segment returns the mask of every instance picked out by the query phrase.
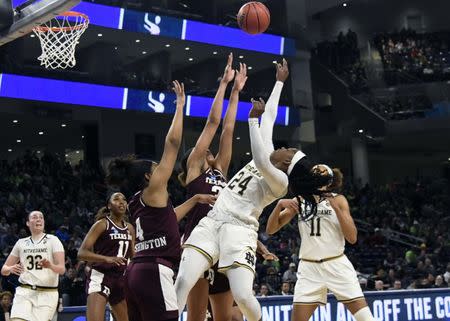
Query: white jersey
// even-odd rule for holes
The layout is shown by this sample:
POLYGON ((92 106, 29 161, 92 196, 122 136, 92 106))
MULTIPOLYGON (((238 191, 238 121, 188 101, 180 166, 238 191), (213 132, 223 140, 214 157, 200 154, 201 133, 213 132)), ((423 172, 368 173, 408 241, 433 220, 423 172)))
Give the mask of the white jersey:
MULTIPOLYGON (((299 257, 304 259, 315 260, 319 260, 340 255, 344 253, 345 245, 345 239, 335 211, 327 199, 320 201, 317 205, 317 215, 310 220, 304 221, 299 218, 298 225, 301 238, 301 243, 299 257)), ((305 211, 305 205, 303 201, 301 205, 301 210, 305 211)))
POLYGON ((259 227, 258 220, 264 208, 277 199, 284 196, 287 192, 287 177, 285 191, 280 195, 275 195, 265 179, 257 169, 253 160, 252 160, 234 176, 220 193, 213 209, 209 212, 208 216, 218 221, 222 221, 242 226, 247 226, 257 231, 259 227))
POLYGON ((58 285, 59 275, 51 270, 51 269, 39 267, 37 263, 44 258, 49 260, 50 262, 54 263, 53 254, 56 252, 64 252, 63 246, 59 239, 55 236, 50 234, 45 234, 40 240, 36 242, 30 237, 19 239, 12 250, 11 255, 18 257, 25 271, 19 276, 19 283, 37 286, 50 287, 57 287, 58 285))

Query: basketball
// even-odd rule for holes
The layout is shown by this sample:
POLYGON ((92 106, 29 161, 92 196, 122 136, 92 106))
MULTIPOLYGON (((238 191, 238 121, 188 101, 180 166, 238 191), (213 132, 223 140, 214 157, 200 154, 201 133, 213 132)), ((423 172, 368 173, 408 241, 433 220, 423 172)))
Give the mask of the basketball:
POLYGON ((237 21, 240 28, 245 32, 253 35, 262 33, 266 31, 270 23, 270 13, 267 7, 263 3, 254 1, 245 4, 241 7, 237 15, 237 21))

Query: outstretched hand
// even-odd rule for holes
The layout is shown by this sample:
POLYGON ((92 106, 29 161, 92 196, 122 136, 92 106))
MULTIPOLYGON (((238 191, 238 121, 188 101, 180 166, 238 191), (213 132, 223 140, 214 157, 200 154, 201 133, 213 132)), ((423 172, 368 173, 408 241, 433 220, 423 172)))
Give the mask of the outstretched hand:
POLYGON ((264 113, 265 109, 265 103, 263 99, 261 98, 258 99, 260 100, 256 100, 252 98, 251 100, 252 104, 252 107, 249 113, 249 118, 258 118, 264 113))
POLYGON ((278 63, 276 65, 276 80, 278 81, 285 82, 289 75, 289 70, 287 61, 283 58, 282 64, 278 63))
POLYGON ((233 90, 237 90, 239 93, 243 88, 248 78, 247 75, 247 67, 245 63, 240 63, 240 68, 238 72, 236 72, 235 77, 233 88, 233 90))
POLYGON ((233 59, 233 55, 231 52, 228 57, 227 64, 225 68, 223 76, 221 81, 226 83, 227 84, 232 81, 235 75, 235 69, 234 71, 232 67, 233 59))
POLYGON ((217 195, 205 194, 197 194, 198 202, 198 203, 203 204, 205 204, 214 205, 217 199, 217 195))
POLYGON ((175 93, 177 98, 176 101, 177 106, 179 106, 183 107, 185 103, 185 96, 184 83, 181 83, 181 84, 176 80, 172 82, 173 84, 173 88, 172 88, 175 93))

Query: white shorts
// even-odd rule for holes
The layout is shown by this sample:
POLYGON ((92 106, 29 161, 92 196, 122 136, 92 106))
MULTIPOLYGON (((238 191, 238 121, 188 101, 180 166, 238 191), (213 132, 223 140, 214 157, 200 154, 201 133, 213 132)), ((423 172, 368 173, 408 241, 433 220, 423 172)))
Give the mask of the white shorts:
POLYGON ((18 286, 14 298, 10 317, 11 319, 16 318, 31 321, 47 321, 52 320, 57 308, 58 300, 58 291, 42 291, 34 290, 18 286))
POLYGON ((364 298, 354 267, 345 255, 340 257, 326 262, 318 263, 300 261, 297 274, 297 280, 294 292, 294 304, 320 304, 325 305, 327 302, 327 290, 330 290, 336 297, 338 301, 345 303, 364 298))
POLYGON ((246 267, 255 273, 257 236, 257 232, 249 228, 219 221, 213 219, 205 216, 194 229, 189 237, 184 244, 183 247, 193 248, 203 254, 210 262, 212 266, 218 261, 218 270, 223 273, 228 269, 235 267, 246 267))

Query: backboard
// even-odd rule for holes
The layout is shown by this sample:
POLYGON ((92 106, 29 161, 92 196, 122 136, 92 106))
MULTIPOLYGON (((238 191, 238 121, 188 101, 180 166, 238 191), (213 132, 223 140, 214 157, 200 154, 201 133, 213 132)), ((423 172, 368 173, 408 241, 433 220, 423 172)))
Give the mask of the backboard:
POLYGON ((6 26, 0 25, 0 46, 25 35, 33 30, 34 27, 42 24, 64 12, 69 10, 78 4, 82 0, 30 0, 19 6, 13 9, 11 6, 11 0, 0 0, 0 16, 6 19, 8 18, 9 14, 8 10, 13 10, 12 25, 10 21, 6 26))

